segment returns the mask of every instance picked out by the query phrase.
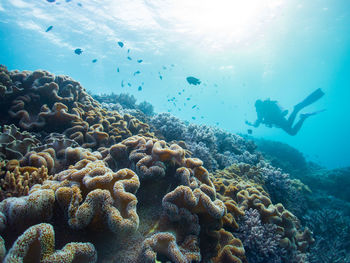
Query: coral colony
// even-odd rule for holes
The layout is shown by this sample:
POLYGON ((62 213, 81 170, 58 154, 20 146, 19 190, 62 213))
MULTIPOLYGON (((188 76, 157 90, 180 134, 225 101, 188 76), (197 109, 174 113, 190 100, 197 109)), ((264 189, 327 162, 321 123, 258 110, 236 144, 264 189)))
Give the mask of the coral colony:
POLYGON ((304 202, 296 203, 295 195, 307 197, 310 193, 306 185, 269 164, 257 150, 255 144, 240 136, 207 126, 186 123, 169 114, 154 114, 152 105, 145 102, 136 105, 136 99, 127 94, 90 96, 79 83, 66 76, 56 76, 46 71, 8 71, 5 66, 0 66, 0 161, 0 258, 5 262, 86 262, 234 262, 238 263, 257 262, 312 262, 317 252, 315 245, 328 249, 321 241, 323 230, 316 228, 339 219, 318 213, 298 214, 304 202), (320 238, 315 240, 311 230, 316 230, 320 238), (318 225, 313 225, 312 218, 317 216, 318 225))

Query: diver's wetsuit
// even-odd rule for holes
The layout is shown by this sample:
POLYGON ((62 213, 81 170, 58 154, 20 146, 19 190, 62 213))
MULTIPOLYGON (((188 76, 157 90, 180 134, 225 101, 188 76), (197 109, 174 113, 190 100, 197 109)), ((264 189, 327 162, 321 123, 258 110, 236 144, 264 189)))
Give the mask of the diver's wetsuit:
POLYGON ((258 127, 262 123, 269 127, 275 126, 281 128, 289 134, 293 136, 297 134, 306 118, 312 115, 316 114, 321 111, 305 114, 300 114, 300 120, 293 126, 296 116, 300 110, 316 101, 324 95, 323 91, 321 89, 317 89, 305 99, 294 107, 293 111, 287 119, 285 118, 289 111, 283 111, 281 107, 279 106, 277 101, 266 100, 264 101, 259 100, 255 103, 257 114, 257 119, 254 124, 247 122, 246 123, 251 126, 258 127))

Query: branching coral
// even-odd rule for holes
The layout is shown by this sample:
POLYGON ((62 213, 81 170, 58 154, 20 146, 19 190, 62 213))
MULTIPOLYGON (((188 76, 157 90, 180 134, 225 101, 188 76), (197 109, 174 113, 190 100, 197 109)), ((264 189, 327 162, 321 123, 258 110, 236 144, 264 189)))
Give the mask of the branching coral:
MULTIPOLYGON (((11 166, 11 162, 9 162, 8 167, 13 171, 7 171, 3 178, 0 179, 0 201, 1 201, 9 197, 16 197, 28 195, 30 187, 36 184, 42 184, 46 180, 50 178, 47 168, 43 167, 37 169, 33 167, 24 167, 20 168, 16 163, 12 168, 11 166)), ((12 163, 16 162, 15 159, 12 163)))

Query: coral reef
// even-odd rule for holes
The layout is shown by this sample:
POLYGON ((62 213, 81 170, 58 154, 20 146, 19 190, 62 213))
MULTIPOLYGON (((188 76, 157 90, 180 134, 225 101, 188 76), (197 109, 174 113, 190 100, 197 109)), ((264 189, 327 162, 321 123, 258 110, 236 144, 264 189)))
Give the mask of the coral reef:
POLYGON ((238 230, 238 235, 243 238, 242 242, 247 246, 248 256, 257 262, 263 262, 267 258, 275 259, 277 263, 281 259, 285 260, 288 255, 290 262, 296 261, 300 254, 306 253, 313 242, 312 234, 309 229, 302 230, 300 227, 300 221, 289 211, 284 208, 281 203, 274 205, 271 201, 268 194, 262 187, 263 177, 256 179, 255 176, 256 171, 250 169, 249 165, 245 167, 238 169, 234 167, 220 171, 216 171, 211 177, 216 188, 217 192, 218 198, 223 201, 227 208, 227 215, 224 216, 224 227, 234 232, 238 230), (263 245, 270 245, 271 247, 260 248, 250 240, 254 234, 260 236, 253 238, 255 242, 259 242, 263 245), (275 235, 262 234, 265 232, 275 231, 275 235), (278 240, 278 249, 275 245, 278 240), (243 215, 243 220, 239 218, 243 215), (244 225, 240 227, 240 222, 244 225), (261 231, 258 233, 253 231, 261 231), (276 239, 271 239, 272 236, 276 239))
POLYGON ((234 163, 238 163, 242 162, 252 164, 258 163, 262 156, 254 152, 255 148, 254 143, 246 141, 240 136, 226 132, 222 130, 204 125, 188 124, 175 117, 168 113, 160 113, 153 117, 150 122, 155 129, 155 133, 160 136, 164 136, 169 141, 184 141, 187 148, 192 153, 194 157, 202 159, 206 168, 210 171, 213 171, 217 169, 222 169, 234 163))
POLYGON ((239 263, 258 262, 302 262, 306 262, 307 253, 313 241, 312 234, 288 208, 297 207, 298 193, 305 193, 306 186, 300 182, 294 181, 285 173, 262 161, 262 156, 256 152, 255 145, 239 136, 208 126, 185 123, 169 114, 158 114, 153 116, 153 106, 145 102, 136 105, 136 98, 127 94, 90 96, 79 83, 66 76, 56 76, 46 71, 7 71, 6 67, 0 66, 0 122, 2 126, 0 136, 0 202, 0 258, 8 262, 20 262, 28 259, 38 262, 136 262, 235 262, 239 263), (233 165, 225 170, 215 170, 233 165), (209 175, 208 170, 216 172, 209 175))
POLYGON ((257 150, 262 152, 264 156, 265 160, 269 161, 273 166, 280 168, 286 173, 290 174, 293 178, 299 178, 308 171, 307 163, 302 153, 296 149, 284 143, 280 142, 263 139, 254 139, 254 141, 257 146, 257 150))

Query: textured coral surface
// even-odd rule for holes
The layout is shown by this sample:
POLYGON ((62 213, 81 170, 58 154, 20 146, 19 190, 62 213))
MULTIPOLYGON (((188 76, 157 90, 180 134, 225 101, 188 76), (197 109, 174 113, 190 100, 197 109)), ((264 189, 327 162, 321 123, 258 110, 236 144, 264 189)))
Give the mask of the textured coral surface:
MULTIPOLYGON (((104 107, 86 92, 79 83, 66 76, 56 76, 46 71, 9 71, 1 65, 0 75, 0 258, 7 262, 172 262, 180 263, 195 262, 306 262, 307 252, 313 241, 311 232, 303 227, 299 219, 280 203, 280 191, 292 192, 293 183, 288 176, 266 163, 261 162, 262 156, 255 152, 255 145, 239 136, 206 126, 187 124, 168 114, 153 115, 153 109, 146 103, 136 104, 136 100, 126 94, 109 98, 105 96, 95 96, 104 103, 118 103, 117 107, 110 104, 104 107), (215 170, 233 164, 237 164, 222 171, 215 170)), ((289 194, 287 200, 293 200, 289 194)))

